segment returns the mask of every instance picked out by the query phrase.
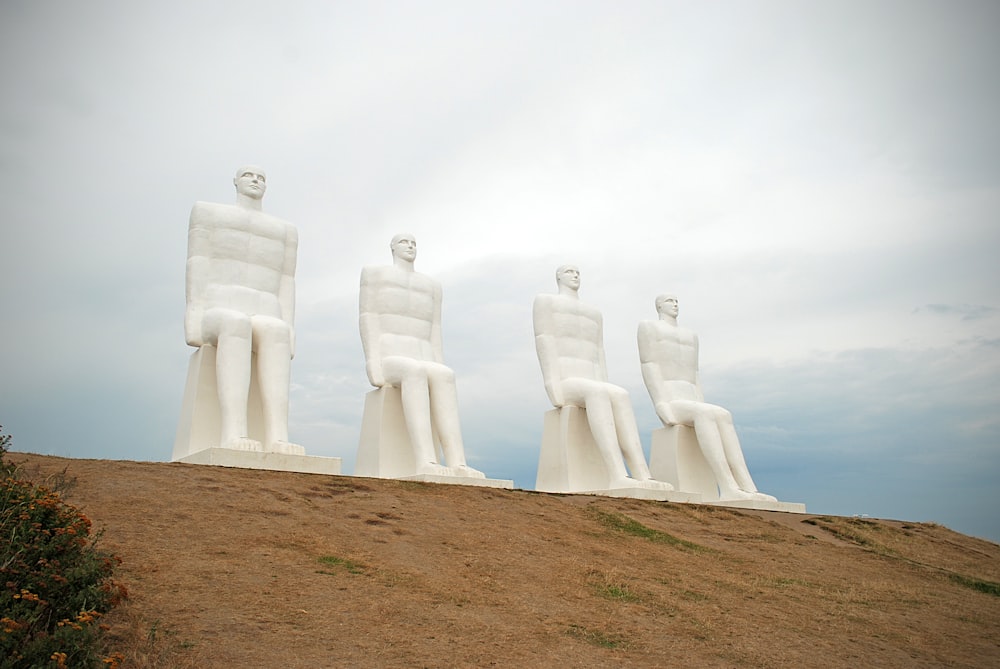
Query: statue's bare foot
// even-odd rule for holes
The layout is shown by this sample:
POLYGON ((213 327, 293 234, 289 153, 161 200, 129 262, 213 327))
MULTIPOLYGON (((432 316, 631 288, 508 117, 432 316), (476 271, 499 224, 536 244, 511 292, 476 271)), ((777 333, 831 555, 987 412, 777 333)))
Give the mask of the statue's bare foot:
POLYGON ((274 441, 267 450, 270 452, 285 454, 300 455, 305 455, 305 450, 303 446, 285 441, 274 441))
POLYGON ((238 438, 233 438, 223 444, 221 447, 226 449, 248 451, 255 451, 259 452, 263 450, 261 442, 245 437, 236 437, 238 438))
POLYGON ((625 477, 611 482, 609 489, 626 488, 637 488, 653 490, 668 491, 673 491, 674 487, 669 483, 660 481, 653 479, 637 479, 629 477, 625 477))
POLYGON ((765 501, 776 502, 777 498, 773 496, 757 491, 752 492, 754 499, 765 501))
POLYGON ((750 492, 739 489, 733 489, 735 490, 720 491, 720 501, 730 501, 753 500, 761 500, 762 498, 755 493, 750 492))
POLYGON ((468 466, 469 465, 461 465, 451 468, 456 475, 471 478, 479 478, 484 479, 486 478, 484 473, 468 466))
POLYGON ((454 469, 435 463, 425 463, 417 467, 417 475, 455 476, 456 474, 454 469))

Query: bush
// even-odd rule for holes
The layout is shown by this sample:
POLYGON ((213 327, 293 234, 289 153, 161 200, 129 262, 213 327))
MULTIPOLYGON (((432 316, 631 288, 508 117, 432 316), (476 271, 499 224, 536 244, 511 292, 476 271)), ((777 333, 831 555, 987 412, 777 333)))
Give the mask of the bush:
POLYGON ((19 478, 18 468, 5 459, 11 437, 0 435, 0 595, 0 669, 47 667, 116 667, 119 662, 117 657, 100 658, 101 617, 125 596, 125 590, 110 578, 117 561, 114 556, 96 548, 97 536, 91 536, 91 521, 76 508, 63 502, 58 492, 19 478))

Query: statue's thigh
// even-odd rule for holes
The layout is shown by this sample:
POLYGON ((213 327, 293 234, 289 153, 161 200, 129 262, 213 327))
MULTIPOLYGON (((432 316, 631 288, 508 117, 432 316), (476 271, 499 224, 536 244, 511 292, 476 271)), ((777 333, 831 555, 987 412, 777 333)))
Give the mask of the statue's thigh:
POLYGON ((611 398, 612 389, 618 388, 610 384, 598 381, 576 377, 572 377, 562 382, 561 387, 565 403, 586 408, 588 403, 595 401, 609 402, 611 398))
POLYGON ((203 338, 206 344, 217 345, 220 337, 228 336, 251 337, 252 331, 250 316, 235 310, 224 308, 212 308, 205 311, 202 321, 202 328, 203 338))
POLYGON ((427 377, 426 367, 424 362, 400 356, 388 356, 382 359, 382 371, 386 382, 394 386, 398 386, 407 380, 425 380, 427 377))
POLYGON ((258 343, 272 343, 270 342, 281 343, 290 341, 290 328, 286 322, 278 318, 270 316, 254 315, 250 320, 253 335, 255 350, 258 343))

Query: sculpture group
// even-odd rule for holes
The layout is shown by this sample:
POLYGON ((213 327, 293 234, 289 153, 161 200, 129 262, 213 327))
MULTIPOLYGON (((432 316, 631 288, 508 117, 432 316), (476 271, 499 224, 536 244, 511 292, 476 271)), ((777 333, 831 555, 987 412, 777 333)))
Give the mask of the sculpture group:
MULTIPOLYGON (((655 302, 658 320, 641 321, 636 332, 643 379, 663 428, 654 432, 650 460, 647 464, 628 391, 608 381, 601 311, 579 299, 580 270, 572 264, 556 269, 557 293, 537 295, 533 307, 535 346, 546 392, 553 408, 545 414, 536 486, 538 490, 766 504, 777 500, 758 491, 749 473, 730 412, 705 401, 698 378, 698 339, 694 333, 677 325, 678 301, 674 295, 660 295, 655 302)), ((288 401, 291 360, 295 351, 294 308, 297 232, 291 224, 261 211, 267 178, 260 168, 249 166, 236 171, 236 204, 195 203, 190 216, 186 281, 185 337, 197 349, 191 360, 173 459, 200 462, 198 453, 217 451, 303 457, 305 449, 288 441, 288 401)), ((397 234, 389 244, 393 264, 363 268, 360 281, 359 326, 368 380, 374 388, 366 397, 355 475, 502 486, 467 464, 461 432, 455 374, 444 362, 441 327, 442 286, 414 268, 418 247, 413 234, 397 234)))

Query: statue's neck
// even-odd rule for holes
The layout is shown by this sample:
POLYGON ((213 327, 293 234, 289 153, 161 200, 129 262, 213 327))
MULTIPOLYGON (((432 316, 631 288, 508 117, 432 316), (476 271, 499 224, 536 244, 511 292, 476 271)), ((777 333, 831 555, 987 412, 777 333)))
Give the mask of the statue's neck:
POLYGON ((578 300, 578 290, 572 288, 564 285, 559 285, 559 295, 571 298, 571 299, 578 300))
POLYGON ((677 317, 666 314, 661 314, 660 319, 663 322, 674 327, 677 327, 677 317))
POLYGON ((408 272, 414 272, 414 262, 394 255, 394 266, 398 269, 408 272))
POLYGON ((237 199, 236 204, 238 207, 260 212, 262 209, 262 200, 258 198, 258 199, 251 198, 243 194, 237 193, 237 199))

